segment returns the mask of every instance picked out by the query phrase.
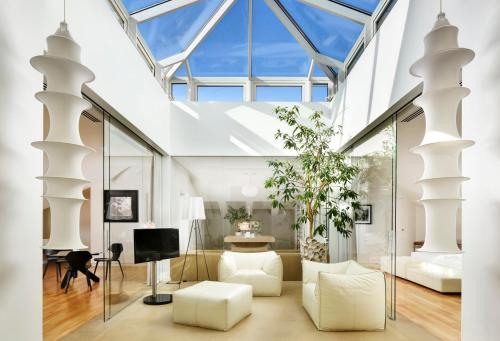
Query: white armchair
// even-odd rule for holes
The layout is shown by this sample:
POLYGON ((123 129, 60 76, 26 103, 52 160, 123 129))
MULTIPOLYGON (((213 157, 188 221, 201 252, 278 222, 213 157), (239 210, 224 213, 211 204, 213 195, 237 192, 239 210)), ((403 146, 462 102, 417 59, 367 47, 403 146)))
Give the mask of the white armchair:
POLYGON ((365 268, 353 261, 331 264, 319 263, 303 260, 303 306, 316 326, 318 330, 332 331, 349 330, 385 330, 386 308, 385 276, 382 272, 365 268))
POLYGON ((233 252, 225 251, 220 258, 218 266, 218 277, 219 281, 224 282, 247 284, 252 285, 253 296, 281 296, 283 269, 281 258, 276 252, 272 251, 267 252, 245 253, 233 252))

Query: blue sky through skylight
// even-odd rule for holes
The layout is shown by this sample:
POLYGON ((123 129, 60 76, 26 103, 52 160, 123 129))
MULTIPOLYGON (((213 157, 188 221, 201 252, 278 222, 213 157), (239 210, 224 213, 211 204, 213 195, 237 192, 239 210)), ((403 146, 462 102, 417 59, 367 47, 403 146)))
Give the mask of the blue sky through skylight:
POLYGON ((239 102, 243 101, 243 86, 198 86, 197 96, 198 101, 214 101, 235 102, 239 102))
POLYGON ((306 5, 298 0, 280 0, 286 9, 319 51, 321 53, 341 61, 344 61, 363 29, 362 25, 350 20, 326 12, 311 6, 306 5))
POLYGON ((253 21, 252 44, 252 72, 253 76, 307 76, 311 58, 298 43, 265 3, 263 0, 253 0, 253 21))
POLYGON ((165 2, 165 0, 122 0, 122 1, 126 8, 129 13, 133 13, 138 11, 160 3, 165 2))
POLYGON ((248 0, 237 0, 228 12, 193 52, 189 59, 191 72, 194 77, 205 76, 248 76, 248 0))
POLYGON ((186 49, 195 37, 221 4, 222 0, 201 0, 193 4, 176 10, 148 21, 139 24, 139 29, 154 56, 158 61, 181 52, 186 49))
POLYGON ((372 14, 375 9, 380 1, 381 0, 338 0, 334 1, 337 2, 342 3, 355 8, 366 12, 370 14, 372 14))
POLYGON ((256 101, 269 101, 298 102, 302 101, 302 86, 256 86, 256 101))

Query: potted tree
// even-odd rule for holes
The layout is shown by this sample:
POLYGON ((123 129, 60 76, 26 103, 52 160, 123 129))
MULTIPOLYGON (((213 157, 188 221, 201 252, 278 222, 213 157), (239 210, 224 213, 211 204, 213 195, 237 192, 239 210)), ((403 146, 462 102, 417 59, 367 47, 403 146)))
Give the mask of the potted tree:
POLYGON ((351 182, 359 172, 358 168, 350 163, 346 155, 332 150, 330 146, 333 137, 341 131, 327 124, 323 120, 321 111, 317 111, 310 115, 308 124, 299 123, 300 114, 297 105, 290 108, 276 107, 275 113, 280 121, 284 122, 290 127, 289 132, 277 131, 274 138, 282 141, 285 149, 292 150, 297 154, 296 158, 292 160, 276 160, 268 161, 268 165, 272 170, 272 176, 265 181, 265 188, 273 190, 269 197, 273 207, 282 209, 287 202, 299 208, 299 214, 291 229, 298 230, 303 225, 307 226, 307 238, 301 241, 302 258, 318 261, 327 261, 327 245, 316 240, 316 236, 326 236, 327 228, 324 223, 318 223, 318 216, 322 211, 338 232, 347 238, 351 236, 353 223, 353 210, 359 208, 358 195, 351 187, 351 182))

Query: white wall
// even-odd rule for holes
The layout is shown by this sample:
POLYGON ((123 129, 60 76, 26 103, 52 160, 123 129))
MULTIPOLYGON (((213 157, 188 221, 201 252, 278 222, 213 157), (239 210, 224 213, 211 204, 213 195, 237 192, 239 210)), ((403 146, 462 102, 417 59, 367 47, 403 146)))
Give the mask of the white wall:
POLYGON ((325 103, 279 103, 257 102, 242 103, 210 102, 169 102, 171 121, 171 155, 178 156, 278 156, 291 155, 291 152, 282 150, 282 143, 275 140, 274 135, 278 128, 285 129, 287 127, 276 119, 272 109, 279 105, 284 106, 299 105, 300 111, 303 116, 308 116, 316 110, 322 110, 328 118, 331 109, 325 103))
MULTIPOLYGON (((0 285, 0 329, 4 340, 42 340, 42 254, 41 250, 42 238, 42 183, 34 177, 43 174, 42 153, 28 145, 33 141, 43 139, 42 105, 33 98, 34 93, 42 89, 42 76, 30 66, 29 60, 32 56, 41 54, 46 47, 45 37, 54 32, 62 18, 62 1, 43 0, 5 0, 0 3, 0 109, 2 120, 0 127, 0 163, 2 167, 2 176, 0 180, 0 285), (23 257, 18 256, 21 248, 23 257)), ((169 118, 166 97, 140 56, 116 20, 107 1, 99 0, 67 1, 67 19, 72 35, 82 47, 82 61, 96 73, 96 81, 88 85, 91 90, 151 138, 153 142, 168 152, 168 134, 169 118)))
MULTIPOLYGON (((463 84, 472 89, 472 94, 463 100, 463 138, 476 140, 476 145, 464 151, 462 161, 463 175, 473 178, 463 185, 464 204, 462 218, 463 261, 462 308, 462 339, 467 340, 493 340, 498 338, 500 327, 498 320, 498 308, 500 304, 500 268, 497 263, 500 258, 500 229, 498 223, 500 219, 500 191, 498 178, 500 141, 500 116, 498 112, 500 105, 500 40, 498 18, 500 14, 500 2, 493 0, 479 1, 464 0, 444 2, 444 9, 451 23, 460 27, 459 42, 461 46, 472 48, 476 51, 476 59, 463 69, 463 84)), ((344 135, 338 145, 345 143, 372 121, 418 85, 420 80, 409 75, 408 71, 411 64, 423 55, 423 37, 431 28, 438 10, 438 0, 399 0, 376 36, 347 79, 345 87, 336 99, 334 115, 338 115, 337 122, 344 122, 344 135)))
POLYGON ((42 216, 42 183, 34 178, 42 173, 42 153, 30 146, 30 142, 42 139, 43 129, 43 114, 42 105, 34 99, 33 94, 41 89, 42 77, 30 67, 28 61, 31 56, 42 51, 45 43, 42 34, 35 32, 33 44, 26 44, 26 38, 45 25, 43 18, 49 14, 51 8, 35 1, 2 1, 0 5, 0 46, 2 51, 0 59, 0 113, 2 120, 0 127, 0 163, 2 170, 0 182, 0 327, 2 340, 31 340, 36 341, 42 339, 42 216), (29 28, 21 23, 30 22, 29 28))
POLYGON ((475 50, 476 54, 475 60, 463 70, 463 83, 472 90, 472 94, 463 101, 462 131, 464 139, 472 139, 476 141, 476 145, 464 151, 462 161, 463 174, 472 178, 463 184, 463 195, 466 199, 463 205, 463 250, 464 248, 462 311, 462 332, 463 340, 497 340, 500 334, 499 312, 500 302, 500 180, 500 56, 500 3, 496 0, 475 1, 467 0, 462 2, 457 14, 456 22, 461 23, 461 39, 464 45, 475 50))

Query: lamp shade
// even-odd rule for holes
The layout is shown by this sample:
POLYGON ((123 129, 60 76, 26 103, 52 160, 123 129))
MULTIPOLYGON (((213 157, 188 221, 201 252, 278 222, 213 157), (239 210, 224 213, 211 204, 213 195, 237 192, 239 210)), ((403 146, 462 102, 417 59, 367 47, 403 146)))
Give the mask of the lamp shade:
POLYGON ((201 197, 192 197, 189 199, 188 218, 190 220, 204 220, 206 219, 204 207, 203 198, 201 197))

